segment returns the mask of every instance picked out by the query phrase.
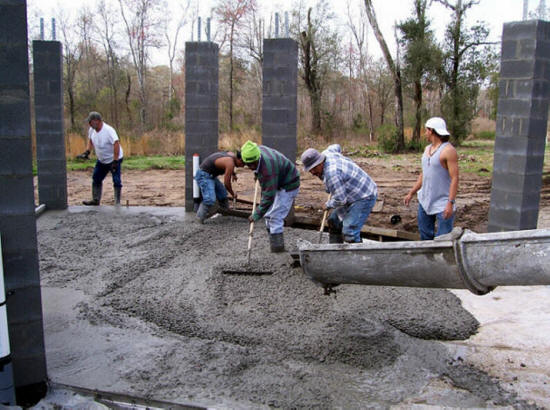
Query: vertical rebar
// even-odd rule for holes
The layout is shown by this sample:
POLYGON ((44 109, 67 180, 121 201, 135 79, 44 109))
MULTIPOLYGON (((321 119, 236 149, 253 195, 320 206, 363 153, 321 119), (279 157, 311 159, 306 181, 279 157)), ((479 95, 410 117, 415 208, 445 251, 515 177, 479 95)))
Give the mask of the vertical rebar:
POLYGON ((55 41, 56 39, 56 27, 55 18, 53 18, 51 19, 52 29, 52 40, 55 41))
POLYGON ((198 40, 200 43, 201 39, 201 17, 198 17, 198 40))
POLYGON ((211 40, 211 19, 209 16, 207 19, 207 25, 206 29, 207 41, 210 42, 211 40))
POLYGON ((42 42, 45 38, 44 21, 44 18, 41 17, 40 20, 40 40, 42 40, 42 42))
POLYGON ((285 11, 285 37, 288 38, 289 38, 289 18, 288 11, 285 11))
POLYGON ((275 14, 275 38, 279 38, 279 14, 277 11, 275 14))

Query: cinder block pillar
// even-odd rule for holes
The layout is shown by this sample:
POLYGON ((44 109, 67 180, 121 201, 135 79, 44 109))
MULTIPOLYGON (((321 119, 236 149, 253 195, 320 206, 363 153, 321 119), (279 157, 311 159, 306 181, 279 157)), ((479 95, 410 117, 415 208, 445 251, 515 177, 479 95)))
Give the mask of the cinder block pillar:
POLYGON ((550 23, 538 20, 503 24, 502 48, 496 135, 494 154, 494 165, 488 228, 489 232, 535 229, 537 225, 545 146, 550 93, 550 23))
POLYGON ((262 143, 281 152, 292 161, 296 161, 297 141, 297 102, 298 46, 294 40, 286 38, 278 39, 264 39, 263 82, 262 129, 262 143))
POLYGON ((44 388, 47 376, 44 343, 36 228, 34 209, 34 198, 30 120, 29 76, 28 64, 26 0, 0 0, 0 233, 2 237, 2 251, 7 299, 7 307, 9 334, 14 372, 14 380, 18 403, 27 395, 44 388))
POLYGON ((193 183, 192 162, 193 154, 199 154, 201 162, 204 158, 218 149, 218 45, 211 42, 187 42, 185 52, 185 153, 186 164, 185 197, 185 207, 187 212, 193 211, 193 183))
POLYGON ((37 168, 38 174, 38 187, 39 203, 46 205, 47 209, 67 209, 67 181, 63 110, 63 75, 62 44, 57 41, 33 41, 34 82, 37 168))

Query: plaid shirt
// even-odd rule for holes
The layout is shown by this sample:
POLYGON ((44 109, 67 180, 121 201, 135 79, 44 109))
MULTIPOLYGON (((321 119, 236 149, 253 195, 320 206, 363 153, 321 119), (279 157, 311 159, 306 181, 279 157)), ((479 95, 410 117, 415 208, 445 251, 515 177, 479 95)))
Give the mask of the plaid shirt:
POLYGON ((337 144, 333 144, 326 149, 323 153, 326 157, 323 179, 328 192, 332 194, 331 198, 326 204, 327 208, 334 208, 350 204, 356 201, 364 199, 377 194, 377 186, 370 176, 351 160, 341 154, 341 147, 337 144))

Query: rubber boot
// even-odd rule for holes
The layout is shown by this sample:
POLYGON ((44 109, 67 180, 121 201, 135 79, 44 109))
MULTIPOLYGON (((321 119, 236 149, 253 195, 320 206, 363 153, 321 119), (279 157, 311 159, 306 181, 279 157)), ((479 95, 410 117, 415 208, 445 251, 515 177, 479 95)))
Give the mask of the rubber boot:
POLYGON ((89 206, 96 206, 100 205, 100 202, 102 194, 102 185, 98 185, 94 184, 92 186, 92 197, 93 199, 89 201, 83 201, 83 204, 89 206))
POLYGON ((283 233, 279 233, 275 234, 270 234, 270 248, 272 253, 278 253, 283 252, 285 251, 283 233))
POLYGON ((120 205, 121 199, 121 187, 114 187, 114 193, 115 205, 120 205))
POLYGON ((329 232, 329 244, 339 244, 344 243, 343 237, 342 233, 335 233, 329 232))
POLYGON ((198 217, 200 223, 203 224, 204 222, 208 217, 208 212, 210 207, 209 207, 203 202, 201 202, 198 209, 197 214, 197 219, 198 217))

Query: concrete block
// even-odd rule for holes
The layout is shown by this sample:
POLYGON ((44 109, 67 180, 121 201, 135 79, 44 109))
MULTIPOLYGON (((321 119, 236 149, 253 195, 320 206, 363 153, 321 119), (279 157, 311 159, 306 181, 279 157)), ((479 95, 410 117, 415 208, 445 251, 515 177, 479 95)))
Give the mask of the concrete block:
POLYGON ((498 106, 499 114, 505 116, 515 116, 529 117, 531 113, 531 102, 529 99, 508 98, 504 99, 500 99, 498 106))
POLYGON ((536 51, 537 42, 535 37, 530 38, 525 38, 517 40, 518 48, 517 58, 522 59, 527 58, 531 58, 535 55, 536 51))
POLYGON ((503 29, 502 38, 503 41, 529 39, 537 37, 537 20, 528 20, 526 21, 508 22, 503 25, 503 29))
MULTIPOLYGON (((36 249, 37 242, 36 235, 36 219, 34 215, 34 207, 27 209, 27 213, 23 214, 21 209, 19 209, 19 213, 14 213, 10 215, 6 214, 7 213, 0 214, 0 232, 2 236, 2 251, 7 253, 11 252, 15 254, 22 250, 31 250, 36 249)), ((5 271, 6 276, 11 272, 5 271)))
POLYGON ((518 41, 514 40, 508 40, 502 41, 501 53, 501 57, 502 61, 504 61, 517 58, 517 54, 519 46, 518 41))
MULTIPOLYGON (((50 159, 52 160, 60 158, 64 158, 65 154, 65 149, 64 145, 50 145, 38 143, 36 148, 37 152, 37 157, 38 161, 45 159, 49 160, 50 159)), ((40 172, 40 167, 39 171, 40 172)))
MULTIPOLYGON (((26 3, 22 1, 17 2, 13 1, 3 1, 0 5, 0 26, 2 30, 0 37, 0 95, 3 94, 2 90, 7 84, 11 88, 17 85, 28 85, 28 66, 27 33, 26 3)), ((0 117, 2 116, 1 109, 0 110, 0 117)), ((2 125, 0 120, 0 130, 2 125)), ((4 104, 0 101, 0 105, 4 104)))
POLYGON ((186 94, 186 107, 206 109, 214 109, 214 101, 217 105, 218 97, 218 93, 211 93, 213 94, 206 95, 190 94, 186 94))
MULTIPOLYGON (((204 136, 213 135, 218 135, 218 121, 206 121, 188 120, 186 123, 186 135, 193 136, 197 136, 206 135, 204 136)), ((192 142, 190 142, 190 146, 193 146, 195 144, 192 142)), ((187 141, 186 144, 187 147, 187 141)))
POLYGON ((490 208, 489 215, 489 222, 487 228, 488 232, 498 232, 511 231, 518 230, 518 226, 521 226, 520 216, 518 213, 510 210, 506 210, 490 208))
MULTIPOLYGON (((37 355, 21 357, 19 354, 17 357, 17 367, 14 366, 14 379, 22 386, 40 385, 41 386, 45 385, 46 375, 46 365, 45 356, 39 353, 35 354, 37 355)), ((43 392, 46 388, 45 386, 43 392)))
POLYGON ((14 175, 15 176, 0 176, 0 218, 4 215, 15 215, 23 213, 31 209, 34 209, 34 190, 32 177, 28 176, 24 176, 22 177, 14 175))
MULTIPOLYGON (((11 273, 5 275, 5 285, 6 289, 17 289, 32 286, 40 286, 38 255, 37 249, 28 248, 30 249, 16 249, 8 251, 6 249, 3 253, 4 271, 11 273)), ((2 239, 4 242, 4 235, 2 235, 2 239)))
POLYGON ((531 104, 531 110, 530 119, 538 119, 546 121, 548 117, 548 98, 536 98, 532 97, 531 104))
MULTIPOLYGON (((14 325, 42 320, 40 285, 38 281, 36 284, 20 288, 10 289, 11 293, 7 300, 7 307, 10 325, 14 325)), ((25 347, 29 347, 28 343, 24 342, 25 347)), ((38 270, 34 273, 38 276, 38 270)))
POLYGON ((32 155, 30 137, 22 137, 10 138, 0 136, 0 176, 12 175, 28 176, 32 175, 32 155))
POLYGON ((28 91, 14 86, 11 90, 0 88, 0 136, 26 136, 30 139, 30 101, 28 91))
POLYGON ((527 59, 523 60, 512 60, 502 61, 501 66, 500 75, 502 79, 507 79, 511 78, 518 79, 530 79, 534 78, 535 64, 535 60, 531 59, 527 59))

